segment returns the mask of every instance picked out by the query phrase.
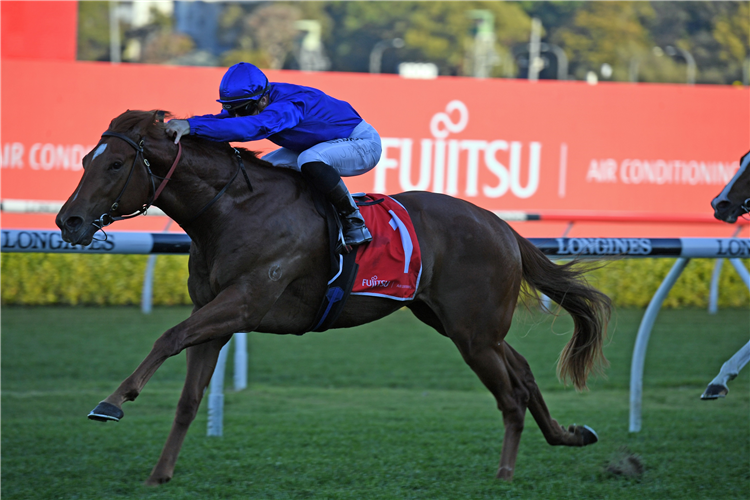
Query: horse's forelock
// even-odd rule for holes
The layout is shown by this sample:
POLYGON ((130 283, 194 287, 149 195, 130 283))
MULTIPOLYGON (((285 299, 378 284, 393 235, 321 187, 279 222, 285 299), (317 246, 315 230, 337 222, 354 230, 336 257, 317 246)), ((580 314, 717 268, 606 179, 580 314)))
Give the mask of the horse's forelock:
POLYGON ((161 122, 160 117, 163 116, 168 118, 173 115, 167 111, 155 110, 148 111, 132 110, 128 110, 111 121, 108 130, 113 132, 126 133, 133 131, 137 131, 140 136, 146 135, 155 128, 154 126, 157 122, 161 122))

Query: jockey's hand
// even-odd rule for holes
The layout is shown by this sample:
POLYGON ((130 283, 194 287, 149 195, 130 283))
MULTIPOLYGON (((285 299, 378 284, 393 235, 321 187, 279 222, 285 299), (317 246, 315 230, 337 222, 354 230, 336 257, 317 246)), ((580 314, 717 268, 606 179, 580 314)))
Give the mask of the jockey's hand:
POLYGON ((179 143, 180 139, 183 135, 190 135, 190 126, 188 120, 177 119, 173 119, 168 122, 165 130, 167 135, 174 138, 174 142, 175 144, 179 143))

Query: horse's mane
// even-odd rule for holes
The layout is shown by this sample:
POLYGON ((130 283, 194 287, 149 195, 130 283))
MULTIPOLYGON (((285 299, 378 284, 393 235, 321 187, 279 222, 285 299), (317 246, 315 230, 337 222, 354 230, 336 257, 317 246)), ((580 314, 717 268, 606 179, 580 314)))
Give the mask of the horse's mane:
MULTIPOLYGON (((148 137, 156 141, 166 141, 164 118, 169 118, 173 116, 170 112, 159 110, 144 111, 138 110, 128 110, 111 121, 108 130, 125 134, 134 131, 138 131, 140 137, 148 137)), ((229 153, 233 151, 229 143, 212 141, 204 138, 188 135, 181 138, 183 145, 189 145, 192 152, 203 156, 216 157, 218 153, 229 153)), ((259 153, 242 147, 237 147, 243 154, 243 159, 247 158, 259 165, 266 165, 267 163, 259 158, 259 153)))

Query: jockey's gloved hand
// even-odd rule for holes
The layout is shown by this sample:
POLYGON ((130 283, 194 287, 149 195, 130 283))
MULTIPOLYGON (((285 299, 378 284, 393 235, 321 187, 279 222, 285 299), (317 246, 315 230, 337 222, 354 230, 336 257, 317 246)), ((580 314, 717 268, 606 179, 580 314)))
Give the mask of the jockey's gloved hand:
POLYGON ((174 138, 174 142, 175 144, 179 143, 180 138, 184 135, 189 135, 190 131, 190 126, 188 120, 176 119, 171 119, 167 124, 165 131, 168 136, 174 138))

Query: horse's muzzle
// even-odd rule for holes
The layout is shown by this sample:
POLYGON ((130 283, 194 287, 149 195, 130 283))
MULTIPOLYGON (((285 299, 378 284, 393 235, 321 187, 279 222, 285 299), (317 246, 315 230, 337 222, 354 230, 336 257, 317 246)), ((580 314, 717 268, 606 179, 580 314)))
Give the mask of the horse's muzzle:
POLYGON ((731 224, 737 221, 737 217, 739 217, 742 212, 742 207, 738 206, 733 208, 732 204, 727 201, 723 201, 714 205, 714 217, 722 221, 727 222, 731 224))
POLYGON ((712 206, 714 209, 714 217, 719 220, 729 223, 734 223, 742 212, 741 207, 733 207, 732 203, 726 200, 718 201, 716 199, 712 202, 712 206))
POLYGON ((92 242, 94 233, 96 232, 96 228, 90 224, 86 224, 83 217, 72 215, 74 216, 62 217, 59 213, 56 222, 61 231, 62 239, 70 244, 86 246, 92 242))

